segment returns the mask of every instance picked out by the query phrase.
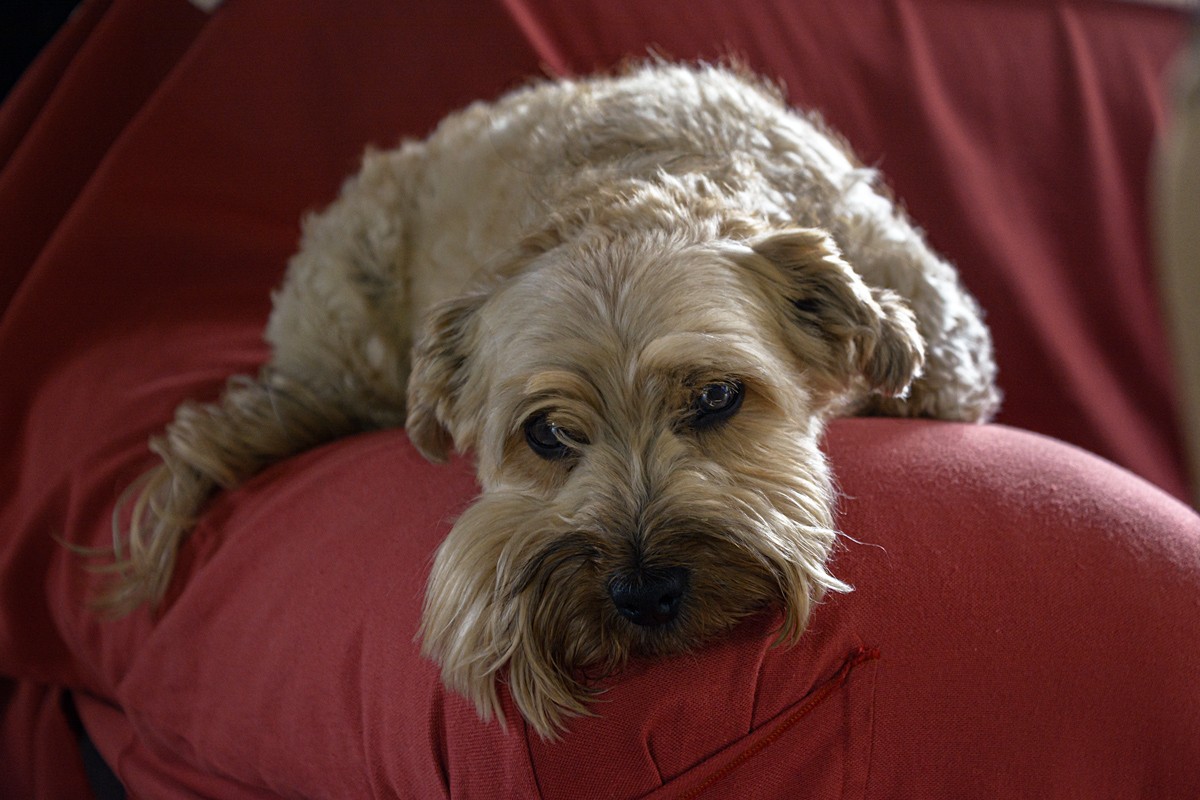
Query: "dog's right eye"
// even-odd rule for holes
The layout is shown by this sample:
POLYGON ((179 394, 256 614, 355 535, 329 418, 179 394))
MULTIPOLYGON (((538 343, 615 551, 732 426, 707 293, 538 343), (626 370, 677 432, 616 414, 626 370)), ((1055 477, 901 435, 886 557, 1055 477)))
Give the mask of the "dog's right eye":
POLYGON ((578 438, 550 420, 546 414, 537 414, 526 421, 524 428, 526 441, 532 451, 540 457, 547 460, 561 460, 571 455, 573 451, 569 442, 577 442, 578 438))
POLYGON ((693 403, 693 411, 692 426, 696 428, 706 428, 726 420, 738 412, 741 406, 743 397, 743 385, 739 380, 731 379, 705 385, 700 390, 693 403))

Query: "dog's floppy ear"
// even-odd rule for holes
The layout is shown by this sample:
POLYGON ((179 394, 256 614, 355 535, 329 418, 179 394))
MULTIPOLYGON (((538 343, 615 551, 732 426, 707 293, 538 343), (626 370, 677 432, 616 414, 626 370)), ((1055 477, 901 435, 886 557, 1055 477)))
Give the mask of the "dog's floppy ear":
POLYGON ((820 229, 791 229, 766 235, 749 242, 754 251, 782 270, 784 291, 789 305, 788 312, 794 322, 794 347, 805 361, 824 371, 837 386, 860 377, 869 389, 888 396, 903 396, 924 364, 924 342, 917 330, 915 316, 901 297, 889 289, 870 288, 843 258, 832 238, 820 229))
POLYGON ((411 370, 407 390, 407 411, 406 430, 410 440, 427 459, 437 462, 444 461, 455 444, 454 433, 459 412, 459 402, 473 334, 475 315, 487 295, 478 293, 465 295, 442 303, 431 310, 413 346, 411 370))

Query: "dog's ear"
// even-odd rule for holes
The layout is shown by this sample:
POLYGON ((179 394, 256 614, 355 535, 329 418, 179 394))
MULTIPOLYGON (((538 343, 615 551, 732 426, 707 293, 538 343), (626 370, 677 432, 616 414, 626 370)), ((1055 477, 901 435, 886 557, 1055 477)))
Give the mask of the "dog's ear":
POLYGON ((816 229, 793 229, 769 234, 749 242, 754 251, 776 266, 782 273, 783 289, 792 323, 793 347, 804 361, 822 370, 835 386, 844 386, 860 377, 869 389, 888 396, 903 396, 919 373, 924 362, 924 342, 917 330, 915 316, 902 298, 889 289, 870 288, 844 259, 830 235, 816 229))
POLYGON ((437 462, 444 461, 455 444, 454 433, 459 414, 460 396, 465 379, 466 365, 472 345, 475 315, 487 295, 479 293, 465 295, 442 303, 431 310, 413 346, 411 370, 407 390, 407 409, 406 430, 410 440, 427 459, 437 462))

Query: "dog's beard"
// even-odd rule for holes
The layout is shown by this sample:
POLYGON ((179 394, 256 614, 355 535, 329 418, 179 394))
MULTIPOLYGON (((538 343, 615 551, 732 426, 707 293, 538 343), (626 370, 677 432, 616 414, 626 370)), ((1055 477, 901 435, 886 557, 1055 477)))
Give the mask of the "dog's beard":
POLYGON ((542 737, 557 736, 567 716, 585 714, 601 680, 619 670, 631 656, 662 656, 690 649, 725 632, 750 615, 770 606, 782 611, 781 640, 794 640, 805 628, 813 604, 826 591, 848 588, 828 572, 825 565, 837 535, 830 519, 828 485, 823 460, 814 471, 798 469, 786 481, 757 479, 753 486, 713 485, 712 476, 682 469, 666 490, 637 506, 629 498, 593 497, 581 504, 566 491, 550 502, 544 496, 508 490, 488 492, 461 516, 437 554, 426 597, 421 630, 424 652, 440 663, 445 684, 474 702, 482 718, 503 717, 496 681, 506 682, 517 709, 542 737), (684 568, 690 578, 676 617, 660 625, 636 625, 619 613, 608 588, 614 577, 631 571, 672 568, 684 568))

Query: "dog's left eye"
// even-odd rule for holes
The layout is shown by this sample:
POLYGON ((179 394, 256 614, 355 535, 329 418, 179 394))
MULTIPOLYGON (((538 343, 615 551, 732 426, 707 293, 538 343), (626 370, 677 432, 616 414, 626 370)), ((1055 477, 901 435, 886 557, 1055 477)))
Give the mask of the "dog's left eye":
POLYGON ((743 386, 739 380, 727 380, 707 384, 701 388, 693 403, 694 415, 692 425, 698 428, 706 427, 727 419, 736 413, 740 408, 743 396, 743 386))
POLYGON ((550 420, 546 414, 537 414, 526 421, 524 428, 526 442, 536 455, 547 460, 561 460, 572 454, 573 450, 569 443, 583 443, 580 437, 574 435, 550 420))

